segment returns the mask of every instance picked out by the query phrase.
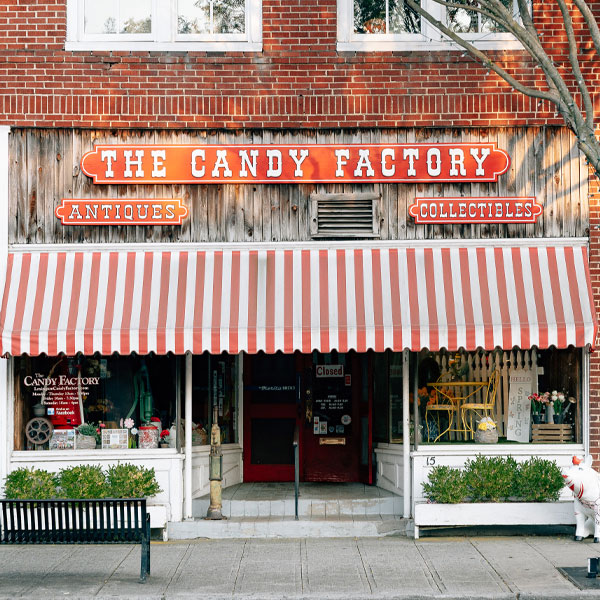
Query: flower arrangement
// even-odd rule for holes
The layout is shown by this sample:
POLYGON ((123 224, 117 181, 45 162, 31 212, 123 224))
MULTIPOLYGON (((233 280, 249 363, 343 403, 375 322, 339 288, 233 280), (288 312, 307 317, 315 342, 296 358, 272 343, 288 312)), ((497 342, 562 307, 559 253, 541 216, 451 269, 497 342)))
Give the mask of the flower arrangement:
POLYGON ((567 401, 565 395, 561 392, 553 390, 550 396, 550 402, 552 403, 555 414, 561 414, 564 406, 567 401))
POLYGON ((137 435, 138 431, 134 426, 136 424, 132 418, 126 418, 125 420, 121 419, 122 426, 129 430, 128 439, 128 448, 135 448, 136 446, 135 436, 137 435))
POLYGON ((491 431, 496 430, 497 427, 495 422, 489 417, 484 417, 484 418, 480 420, 478 424, 477 429, 481 431, 491 431))
POLYGON ((531 410, 532 414, 536 415, 540 415, 545 407, 549 404, 550 400, 550 392, 546 392, 542 393, 534 393, 527 397, 531 403, 531 410))
POLYGON ((163 443, 168 443, 170 439, 170 430, 166 429, 165 429, 160 433, 160 441, 163 443))

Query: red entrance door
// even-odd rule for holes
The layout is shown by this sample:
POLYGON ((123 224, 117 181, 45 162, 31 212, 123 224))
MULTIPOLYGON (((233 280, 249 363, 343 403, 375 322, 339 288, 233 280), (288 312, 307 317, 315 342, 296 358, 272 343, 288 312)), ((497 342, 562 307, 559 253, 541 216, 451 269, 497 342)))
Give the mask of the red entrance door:
POLYGON ((315 354, 308 356, 308 367, 305 372, 307 381, 306 416, 303 439, 304 481, 355 482, 360 480, 361 430, 360 407, 361 375, 356 354, 315 354))
POLYGON ((298 362, 302 355, 278 353, 273 355, 261 353, 255 355, 245 355, 244 363, 244 481, 294 481, 294 451, 293 447, 294 431, 300 420, 299 367, 298 362))
POLYGON ((354 353, 342 354, 322 354, 316 352, 310 355, 260 354, 246 356, 244 363, 244 481, 294 481, 294 459, 293 440, 295 428, 299 429, 300 475, 301 481, 357 482, 372 483, 371 438, 371 379, 368 375, 367 356, 354 353))

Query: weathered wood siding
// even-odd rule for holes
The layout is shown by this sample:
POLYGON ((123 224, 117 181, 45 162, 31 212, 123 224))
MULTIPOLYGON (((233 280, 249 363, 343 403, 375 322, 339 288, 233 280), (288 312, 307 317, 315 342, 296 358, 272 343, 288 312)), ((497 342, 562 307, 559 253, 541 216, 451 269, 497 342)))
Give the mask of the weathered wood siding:
POLYGON ((380 239, 415 239, 588 236, 587 168, 577 149, 573 136, 565 129, 556 127, 500 129, 426 129, 312 132, 273 131, 267 130, 244 132, 120 131, 116 132, 62 129, 13 129, 10 138, 10 206, 9 237, 11 243, 144 242, 228 242, 310 240, 310 193, 375 192, 381 194, 380 239), (367 184, 183 185, 96 185, 79 170, 80 158, 97 143, 230 143, 247 144, 425 142, 494 141, 512 157, 511 168, 495 183, 473 184, 367 184), (407 211, 417 196, 503 196, 535 196, 545 209, 534 225, 416 225, 407 211), (155 227, 137 226, 63 226, 53 213, 61 198, 158 198, 181 197, 191 213, 182 226, 155 227))

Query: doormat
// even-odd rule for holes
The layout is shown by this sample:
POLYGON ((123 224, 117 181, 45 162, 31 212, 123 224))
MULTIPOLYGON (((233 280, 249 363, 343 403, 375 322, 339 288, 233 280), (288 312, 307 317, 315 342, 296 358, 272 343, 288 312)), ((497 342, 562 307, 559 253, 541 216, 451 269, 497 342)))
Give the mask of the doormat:
POLYGON ((557 567, 558 571, 562 573, 567 579, 581 590, 596 590, 600 589, 600 577, 594 578, 587 578, 587 567, 557 567))

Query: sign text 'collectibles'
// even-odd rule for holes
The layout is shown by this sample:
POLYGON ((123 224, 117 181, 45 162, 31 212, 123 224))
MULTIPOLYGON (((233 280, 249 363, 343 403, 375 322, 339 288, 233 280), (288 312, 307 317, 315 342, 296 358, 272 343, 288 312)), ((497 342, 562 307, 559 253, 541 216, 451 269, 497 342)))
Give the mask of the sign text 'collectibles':
POLYGON ((82 171, 97 183, 113 184, 118 183, 235 183, 366 182, 493 182, 508 169, 510 162, 508 154, 491 143, 424 144, 245 145, 96 145, 94 151, 84 154, 81 163, 82 171))
POLYGON ((456 197, 454 198, 416 198, 414 203, 409 208, 409 213, 415 220, 416 224, 488 223, 534 223, 543 210, 542 206, 536 202, 536 197, 456 197))
POLYGON ((181 199, 62 199, 62 203, 55 209, 55 214, 61 221, 63 225, 180 225, 182 221, 188 214, 188 208, 181 203, 181 199))

